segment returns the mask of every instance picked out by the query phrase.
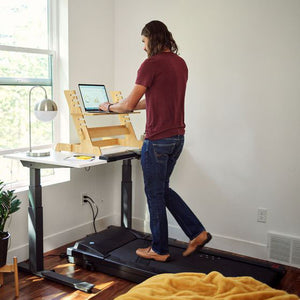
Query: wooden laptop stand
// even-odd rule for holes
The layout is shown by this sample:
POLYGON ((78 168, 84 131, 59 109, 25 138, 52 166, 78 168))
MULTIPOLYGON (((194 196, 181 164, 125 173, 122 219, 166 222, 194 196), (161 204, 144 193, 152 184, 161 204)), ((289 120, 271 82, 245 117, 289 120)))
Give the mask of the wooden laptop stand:
MULTIPOLYGON (((58 151, 65 151, 88 154, 95 155, 102 155, 101 147, 117 145, 140 148, 142 145, 142 141, 137 139, 134 130, 130 121, 129 113, 123 114, 118 114, 120 122, 120 125, 97 127, 88 127, 85 118, 86 115, 91 116, 98 115, 96 116, 104 115, 106 116, 111 114, 95 113, 83 113, 77 96, 75 90, 68 90, 64 91, 71 115, 73 119, 80 141, 78 144, 73 144, 57 143, 55 150, 58 151)), ((112 91, 111 95, 114 104, 122 99, 121 91, 112 91)))

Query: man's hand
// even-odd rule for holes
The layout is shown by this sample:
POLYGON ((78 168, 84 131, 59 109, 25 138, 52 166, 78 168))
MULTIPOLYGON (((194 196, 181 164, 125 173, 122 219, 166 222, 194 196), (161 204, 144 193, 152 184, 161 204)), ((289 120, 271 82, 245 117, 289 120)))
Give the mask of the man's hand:
POLYGON ((101 103, 99 107, 102 111, 108 111, 108 106, 111 104, 108 102, 103 102, 105 103, 101 103))

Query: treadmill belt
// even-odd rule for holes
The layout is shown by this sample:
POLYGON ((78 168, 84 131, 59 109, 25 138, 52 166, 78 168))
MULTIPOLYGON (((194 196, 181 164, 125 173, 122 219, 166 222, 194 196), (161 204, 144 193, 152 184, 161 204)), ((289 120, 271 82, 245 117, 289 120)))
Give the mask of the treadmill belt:
POLYGON ((195 272, 208 274, 210 272, 217 271, 226 276, 232 277, 241 276, 250 276, 273 287, 277 285, 285 273, 284 269, 280 268, 270 263, 259 262, 250 258, 245 258, 227 254, 221 254, 217 251, 205 248, 200 251, 196 251, 188 257, 183 257, 182 253, 185 249, 186 245, 175 240, 170 240, 169 247, 171 258, 171 262, 159 262, 138 257, 135 252, 137 248, 143 248, 148 247, 151 243, 151 235, 142 233, 121 227, 111 226, 102 232, 94 234, 76 243, 74 247, 68 249, 69 261, 77 264, 85 268, 106 273, 138 283, 154 275, 162 273, 195 272), (99 248, 99 242, 104 243, 105 255, 100 254, 94 248, 99 248), (111 251, 109 251, 110 246, 109 242, 105 242, 105 235, 111 238, 114 236, 113 242, 111 239, 111 251))

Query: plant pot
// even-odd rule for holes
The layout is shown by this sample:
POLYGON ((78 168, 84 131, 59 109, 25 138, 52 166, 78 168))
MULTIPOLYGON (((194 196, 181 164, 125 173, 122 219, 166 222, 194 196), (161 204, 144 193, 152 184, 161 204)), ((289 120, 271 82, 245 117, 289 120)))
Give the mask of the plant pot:
POLYGON ((10 235, 7 231, 7 235, 4 237, 0 238, 0 267, 4 266, 6 263, 7 257, 8 243, 10 236, 10 235))

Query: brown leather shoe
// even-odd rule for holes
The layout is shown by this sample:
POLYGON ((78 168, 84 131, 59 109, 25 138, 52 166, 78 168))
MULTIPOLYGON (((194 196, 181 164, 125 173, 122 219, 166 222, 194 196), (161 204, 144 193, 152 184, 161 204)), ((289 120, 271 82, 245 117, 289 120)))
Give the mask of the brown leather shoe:
POLYGON ((147 259, 152 259, 156 261, 165 262, 170 260, 170 254, 162 255, 158 254, 152 250, 151 246, 147 247, 149 248, 140 248, 136 250, 136 254, 141 257, 147 259))
POLYGON ((194 252, 197 248, 199 249, 203 247, 209 242, 212 238, 211 234, 205 231, 202 231, 197 237, 190 241, 188 246, 186 250, 184 251, 182 255, 185 256, 187 256, 194 252))

